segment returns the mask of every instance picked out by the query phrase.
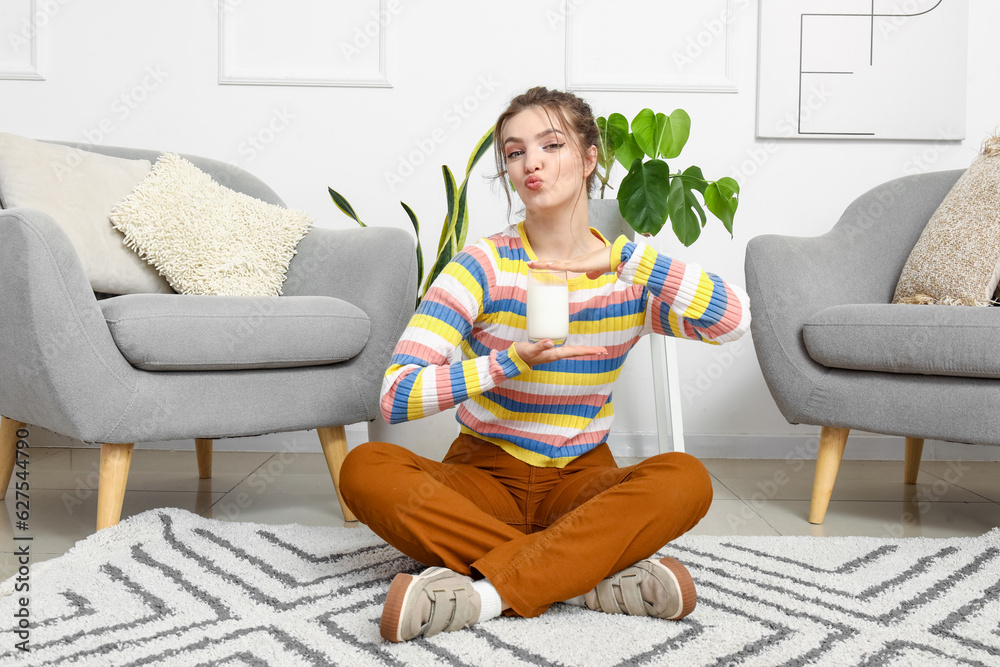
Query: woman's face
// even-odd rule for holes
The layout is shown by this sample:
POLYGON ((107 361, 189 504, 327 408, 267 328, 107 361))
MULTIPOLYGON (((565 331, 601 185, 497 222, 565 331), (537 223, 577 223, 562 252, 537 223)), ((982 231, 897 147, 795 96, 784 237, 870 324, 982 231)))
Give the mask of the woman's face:
POLYGON ((585 190, 584 179, 596 165, 596 147, 592 147, 593 157, 589 155, 586 167, 577 147, 577 139, 565 133, 556 114, 548 113, 543 108, 530 107, 509 118, 503 131, 503 149, 506 160, 507 174, 525 206, 527 211, 539 211, 573 205, 585 190))

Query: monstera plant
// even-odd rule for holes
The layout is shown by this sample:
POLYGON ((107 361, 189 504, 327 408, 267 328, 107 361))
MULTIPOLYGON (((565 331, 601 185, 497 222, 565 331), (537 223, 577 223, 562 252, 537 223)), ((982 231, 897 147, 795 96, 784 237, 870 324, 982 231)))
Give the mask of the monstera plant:
MULTIPOLYGON (((424 281, 424 259, 420 239, 420 228, 418 219, 413 209, 404 202, 400 202, 415 231, 416 237, 417 267, 417 281, 418 287, 423 283, 422 288, 418 289, 417 306, 432 283, 448 263, 465 245, 467 236, 469 219, 467 200, 467 186, 472 169, 493 145, 493 126, 478 141, 469 158, 464 179, 459 187, 450 168, 446 165, 442 165, 447 205, 447 210, 443 223, 436 257, 424 281)), ((340 193, 328 187, 329 194, 337 207, 363 227, 367 226, 360 218, 353 207, 340 193)))
POLYGON ((630 122, 619 112, 597 118, 602 143, 597 175, 601 183, 600 196, 604 197, 613 166, 617 162, 629 171, 618 186, 617 200, 620 213, 633 229, 642 234, 657 235, 669 217, 673 231, 682 244, 689 246, 696 241, 707 222, 705 208, 720 220, 730 234, 739 199, 739 184, 728 176, 711 182, 707 180, 698 166, 692 166, 672 172, 666 161, 679 156, 689 137, 691 122, 689 115, 679 108, 668 115, 644 108, 630 122))

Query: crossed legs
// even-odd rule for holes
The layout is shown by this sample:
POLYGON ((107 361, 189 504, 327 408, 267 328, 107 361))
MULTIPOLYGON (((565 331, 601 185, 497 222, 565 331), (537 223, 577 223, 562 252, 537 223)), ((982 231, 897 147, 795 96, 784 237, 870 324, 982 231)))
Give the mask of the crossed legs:
POLYGON ((539 616, 554 602, 579 596, 594 588, 603 579, 651 555, 690 529, 707 513, 712 497, 710 477, 698 460, 683 453, 660 454, 633 466, 618 469, 606 444, 580 457, 562 469, 533 467, 513 458, 494 445, 467 435, 460 435, 442 462, 434 462, 395 445, 375 442, 359 446, 349 453, 340 476, 343 499, 360 520, 397 549, 427 566, 439 566, 477 578, 486 577, 518 616, 539 616))

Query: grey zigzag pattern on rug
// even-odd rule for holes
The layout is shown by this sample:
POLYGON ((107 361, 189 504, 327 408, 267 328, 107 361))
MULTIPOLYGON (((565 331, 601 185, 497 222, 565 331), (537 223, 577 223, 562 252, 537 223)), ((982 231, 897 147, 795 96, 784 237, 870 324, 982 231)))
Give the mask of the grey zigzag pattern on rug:
MULTIPOLYGON (((699 602, 694 614, 678 622, 604 614, 558 604, 536 619, 498 618, 466 630, 400 644, 382 642, 377 627, 388 584, 397 572, 422 569, 365 528, 322 528, 293 525, 270 526, 205 519, 180 509, 149 510, 86 538, 61 557, 31 566, 31 654, 16 655, 13 632, 1 632, 0 665, 352 665, 394 666, 407 665, 1000 665, 1000 529, 977 538, 921 539, 685 536, 663 550, 687 564, 698 584, 699 602)), ((0 584, 0 617, 9 625, 18 604, 11 579, 0 584)))

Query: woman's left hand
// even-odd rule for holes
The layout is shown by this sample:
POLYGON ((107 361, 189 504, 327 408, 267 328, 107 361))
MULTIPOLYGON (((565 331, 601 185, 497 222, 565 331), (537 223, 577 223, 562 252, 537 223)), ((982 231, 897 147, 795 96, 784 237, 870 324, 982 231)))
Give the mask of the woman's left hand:
POLYGON ((612 246, 607 246, 591 253, 577 256, 567 260, 543 260, 527 262, 530 268, 547 269, 577 273, 585 273, 589 279, 595 279, 606 273, 610 273, 614 270, 610 265, 612 246))

